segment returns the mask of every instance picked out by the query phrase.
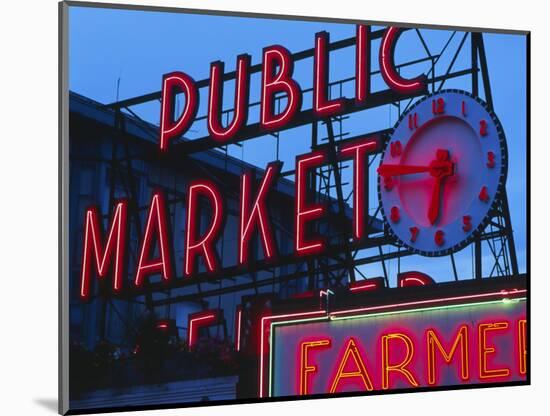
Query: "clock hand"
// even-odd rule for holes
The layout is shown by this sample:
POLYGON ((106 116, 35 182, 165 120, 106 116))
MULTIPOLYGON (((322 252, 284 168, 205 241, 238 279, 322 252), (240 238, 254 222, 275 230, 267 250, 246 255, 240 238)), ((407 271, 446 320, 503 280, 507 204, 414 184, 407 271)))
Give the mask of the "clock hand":
POLYGON ((385 177, 392 176, 402 175, 413 174, 417 173, 430 172, 430 166, 401 165, 383 164, 385 165, 380 165, 377 171, 380 175, 385 177))
POLYGON ((436 152, 436 160, 430 163, 430 174, 435 178, 435 182, 432 194, 430 205, 428 211, 428 218, 431 224, 433 225, 439 216, 442 182, 445 177, 451 176, 454 174, 455 164, 449 161, 449 151, 444 149, 438 149, 436 152))
POLYGON ((428 219, 433 226, 439 215, 441 194, 442 182, 445 177, 454 175, 455 164, 449 160, 449 151, 445 149, 436 149, 436 159, 431 162, 428 166, 386 164, 380 165, 377 171, 381 177, 389 177, 401 175, 405 175, 419 173, 428 173, 435 178, 435 182, 428 212, 428 219))
POLYGON ((441 190, 441 184, 444 177, 440 176, 435 178, 435 182, 432 194, 431 202, 429 207, 428 214, 428 218, 432 226, 437 219, 439 215, 440 198, 441 190))

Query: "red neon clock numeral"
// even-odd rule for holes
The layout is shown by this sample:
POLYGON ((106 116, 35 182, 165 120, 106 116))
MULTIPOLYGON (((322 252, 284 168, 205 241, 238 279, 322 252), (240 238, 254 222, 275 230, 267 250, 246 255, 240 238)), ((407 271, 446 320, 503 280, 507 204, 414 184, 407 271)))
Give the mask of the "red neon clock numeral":
POLYGON ((496 162, 495 160, 495 156, 494 152, 490 151, 487 154, 487 167, 491 169, 495 167, 496 162))
POLYGON ((432 100, 432 112, 434 115, 443 114, 444 112, 445 103, 444 99, 440 97, 436 100, 432 100))
POLYGON ((402 153, 402 145, 400 141, 398 140, 395 141, 390 143, 390 154, 392 157, 396 157, 401 155, 402 153))
POLYGON ((387 191, 391 191, 392 190, 394 185, 394 181, 392 177, 391 176, 387 176, 383 178, 384 182, 384 187, 387 191))
POLYGON ((444 234, 445 234, 443 230, 438 230, 435 232, 434 239, 435 243, 439 246, 442 246, 444 243, 444 234))
POLYGON ((479 134, 482 136, 486 136, 488 133, 488 125, 486 121, 487 120, 481 120, 479 124, 479 134))
POLYGON ((464 232, 469 232, 472 228, 471 217, 470 215, 466 215, 464 216, 463 217, 463 227, 462 227, 464 232))
POLYGON ((465 101, 462 101, 461 106, 461 112, 463 116, 464 116, 468 115, 466 113, 466 105, 465 101))
POLYGON ((419 232, 419 228, 415 226, 409 228, 411 236, 410 239, 411 242, 415 242, 417 238, 419 232))
POLYGON ((416 113, 412 114, 409 114, 408 121, 409 130, 410 129, 414 129, 418 128, 418 114, 416 113))
POLYGON ((391 209, 390 214, 390 218, 393 223, 398 222, 400 218, 400 212, 399 207, 395 206, 394 205, 391 209))
POLYGON ((483 186, 479 194, 479 199, 484 202, 487 202, 489 199, 489 195, 488 190, 486 186, 483 186))

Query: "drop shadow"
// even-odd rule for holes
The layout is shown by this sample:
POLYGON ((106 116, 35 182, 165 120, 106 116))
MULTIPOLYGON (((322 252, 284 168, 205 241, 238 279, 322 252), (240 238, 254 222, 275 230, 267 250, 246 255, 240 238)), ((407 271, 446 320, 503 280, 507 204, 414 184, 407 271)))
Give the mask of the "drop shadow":
POLYGON ((35 397, 34 402, 46 409, 56 414, 57 414, 58 410, 58 402, 57 398, 36 398, 35 397))

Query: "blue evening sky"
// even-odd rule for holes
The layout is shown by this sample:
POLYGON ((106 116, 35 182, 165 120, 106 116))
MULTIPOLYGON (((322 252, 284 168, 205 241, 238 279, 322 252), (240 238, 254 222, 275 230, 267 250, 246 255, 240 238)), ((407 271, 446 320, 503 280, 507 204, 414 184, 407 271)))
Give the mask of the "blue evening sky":
MULTIPOLYGON (((242 53, 251 54, 253 64, 260 62, 262 47, 280 43, 292 52, 314 47, 314 33, 324 30, 330 32, 331 42, 354 36, 356 27, 351 24, 183 14, 177 13, 71 7, 69 26, 69 77, 71 90, 102 103, 116 101, 119 78, 119 98, 123 99, 160 90, 162 75, 177 70, 188 73, 196 80, 208 78, 210 61, 223 60, 227 71, 234 69, 236 56, 242 53)), ((484 34, 495 110, 505 128, 510 158, 507 185, 519 263, 521 273, 526 270, 526 179, 525 174, 526 152, 526 39, 523 35, 500 34, 484 34)), ((344 122, 343 128, 352 136, 393 126, 397 119, 397 109, 387 106, 354 115, 344 122)), ((245 142, 242 147, 229 146, 228 153, 261 167, 276 158, 276 139, 267 136, 245 142)), ((307 126, 280 133, 279 159, 285 162, 284 170, 293 169, 295 155, 307 152, 310 141, 310 128, 307 126)), ((354 48, 348 48, 331 54, 330 81, 347 78, 354 75, 354 48)), ((396 52, 396 63, 425 57, 425 52, 416 32, 412 30, 401 35, 396 52)), ((448 258, 423 261, 422 270, 431 274, 440 281, 453 279, 448 258)), ((421 29, 428 47, 433 54, 439 53, 451 35, 453 31, 421 29)), ((312 86, 312 59, 305 59, 295 65, 295 77, 304 90, 312 86)), ((438 75, 445 72, 464 34, 458 31, 436 65, 438 75)), ((471 253, 468 247, 456 255, 460 278, 469 278, 472 274, 471 253)), ((131 108, 149 122, 159 124, 159 103, 155 102, 131 108)), ((453 68, 459 70, 469 65, 469 37, 453 68)), ((446 82, 444 87, 470 90, 471 82, 468 76, 446 82)), ((186 136, 190 138, 205 136, 205 123, 196 122, 186 136)), ((420 64, 403 69, 403 74, 413 76, 429 70, 429 65, 420 64)), ((251 81, 251 101, 259 100, 259 75, 255 74, 251 81)), ((233 99, 233 83, 226 83, 224 100, 225 108, 231 108, 233 99)), ((401 260, 401 270, 414 269, 420 257, 412 256, 401 260)), ((382 275, 378 264, 362 268, 367 276, 382 275)), ((206 91, 201 91, 199 115, 205 115, 206 91)), ((377 69, 378 41, 373 45, 372 68, 377 69)), ((373 80, 373 90, 386 88, 378 75, 373 80)), ((345 85, 343 94, 353 96, 353 81, 345 85)), ((311 94, 304 94, 303 108, 311 108, 311 94)), ((249 122, 257 121, 258 108, 251 110, 249 122)), ((389 263, 390 273, 395 277, 397 261, 389 263)), ((372 186, 372 202, 377 200, 372 186)))

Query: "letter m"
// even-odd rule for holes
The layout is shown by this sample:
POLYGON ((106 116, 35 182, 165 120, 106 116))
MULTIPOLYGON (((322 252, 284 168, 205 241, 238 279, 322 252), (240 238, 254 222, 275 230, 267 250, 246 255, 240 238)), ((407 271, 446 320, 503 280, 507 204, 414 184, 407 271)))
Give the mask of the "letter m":
POLYGON ((121 201, 117 203, 114 211, 105 243, 103 243, 102 234, 101 219, 96 208, 88 208, 85 215, 84 234, 80 294, 83 299, 87 299, 90 294, 90 288, 92 268, 93 266, 99 278, 106 277, 110 265, 113 265, 113 288, 115 292, 121 289, 123 278, 123 269, 126 245, 126 233, 127 201, 121 201))

